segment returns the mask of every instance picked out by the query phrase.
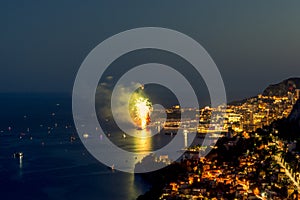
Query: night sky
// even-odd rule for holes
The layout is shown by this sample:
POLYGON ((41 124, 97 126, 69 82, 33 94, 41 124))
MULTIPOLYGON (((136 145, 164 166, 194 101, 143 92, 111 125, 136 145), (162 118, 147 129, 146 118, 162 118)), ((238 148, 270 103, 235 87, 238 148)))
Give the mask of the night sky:
POLYGON ((170 28, 186 34, 198 41, 209 53, 217 65, 223 77, 229 101, 255 95, 261 92, 267 85, 278 82, 290 77, 300 76, 300 1, 224 1, 179 1, 175 0, 167 1, 81 1, 77 0, 67 1, 62 0, 52 1, 18 1, 2 0, 0 4, 0 25, 1 29, 0 46, 0 93, 20 93, 29 92, 38 93, 71 93, 76 73, 82 62, 89 52, 102 41, 111 36, 125 30, 140 27, 150 26, 170 28))

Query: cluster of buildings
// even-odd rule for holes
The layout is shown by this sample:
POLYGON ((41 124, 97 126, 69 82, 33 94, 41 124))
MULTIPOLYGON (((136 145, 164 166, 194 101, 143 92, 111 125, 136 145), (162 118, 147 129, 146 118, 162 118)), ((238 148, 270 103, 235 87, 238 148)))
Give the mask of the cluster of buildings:
MULTIPOLYGON (((160 197, 161 200, 178 199, 272 199, 276 200, 287 199, 300 199, 300 195, 298 195, 298 188, 300 187, 295 184, 295 180, 290 177, 289 171, 278 157, 281 153, 282 149, 278 148, 278 144, 272 141, 276 137, 270 134, 266 140, 260 134, 249 134, 249 138, 243 138, 242 135, 236 136, 240 141, 229 148, 239 149, 243 152, 235 159, 228 161, 221 160, 222 154, 213 159, 209 158, 198 158, 196 157, 183 160, 182 164, 186 169, 186 174, 179 176, 177 181, 171 182, 166 185, 160 197)), ((231 140, 227 141, 220 144, 226 146, 231 140)), ((221 153, 225 154, 231 151, 225 151, 221 153)))
MULTIPOLYGON (((174 114, 164 124, 163 128, 168 131, 177 129, 182 127, 191 132, 206 133, 223 132, 227 132, 231 130, 235 132, 249 132, 254 131, 258 128, 269 125, 275 120, 288 116, 293 107, 294 104, 299 97, 299 91, 292 95, 288 93, 287 95, 282 97, 276 96, 266 96, 260 95, 248 99, 242 102, 229 105, 224 108, 212 108, 208 106, 196 111, 189 109, 181 109, 181 113, 191 113, 191 115, 197 113, 197 117, 193 116, 181 119, 178 117, 174 117, 178 113, 180 108, 178 106, 168 110, 168 112, 174 114), (215 117, 211 117, 214 112, 215 117), (199 122, 195 120, 199 118, 199 122)), ((187 116, 190 114, 184 114, 187 116)))
POLYGON ((251 98, 242 103, 237 105, 230 105, 227 107, 226 114, 227 115, 226 122, 227 128, 232 128, 234 131, 239 132, 243 131, 250 132, 268 125, 273 121, 288 116, 293 107, 295 101, 297 97, 295 96, 286 96, 282 97, 257 95, 259 96, 251 98))
MULTIPOLYGON (((239 103, 226 106, 226 111, 222 128, 216 125, 220 122, 211 120, 211 116, 213 112, 218 112, 218 108, 205 107, 199 111, 200 124, 197 129, 197 133, 202 133, 209 134, 214 131, 219 131, 234 134, 227 134, 219 145, 214 148, 215 150, 223 146, 226 151, 219 151, 217 157, 201 158, 189 155, 181 163, 186 169, 186 174, 179 176, 177 181, 170 182, 165 187, 160 197, 161 200, 178 199, 279 199, 300 199, 300 195, 298 194, 300 179, 300 173, 296 171, 286 163, 283 156, 285 152, 292 148, 292 144, 288 144, 286 149, 283 148, 284 142, 278 140, 278 131, 273 130, 264 131, 269 134, 257 133, 258 128, 263 128, 269 125, 275 120, 288 116, 291 111, 296 100, 300 98, 300 90, 296 90, 295 94, 290 92, 284 97, 259 95, 239 103), (221 154, 231 154, 234 152, 241 152, 237 157, 233 156, 231 159, 223 160, 221 154)), ((189 147, 189 153, 193 153, 201 151, 201 147, 189 147)))

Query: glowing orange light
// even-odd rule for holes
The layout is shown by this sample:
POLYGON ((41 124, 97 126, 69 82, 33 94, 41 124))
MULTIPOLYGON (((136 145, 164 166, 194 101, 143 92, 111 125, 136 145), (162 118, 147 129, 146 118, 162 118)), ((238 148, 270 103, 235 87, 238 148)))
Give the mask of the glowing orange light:
POLYGON ((131 98, 130 103, 130 114, 133 121, 136 126, 141 129, 145 129, 147 125, 149 125, 151 120, 150 119, 150 115, 152 110, 152 106, 151 103, 148 98, 144 97, 144 96, 141 92, 139 93, 134 93, 131 98))
POLYGON ((150 106, 147 105, 147 99, 140 98, 138 99, 137 100, 135 105, 136 107, 136 122, 139 127, 143 129, 150 123, 150 106))
POLYGON ((260 193, 259 189, 256 187, 253 191, 253 192, 255 195, 259 195, 260 193))

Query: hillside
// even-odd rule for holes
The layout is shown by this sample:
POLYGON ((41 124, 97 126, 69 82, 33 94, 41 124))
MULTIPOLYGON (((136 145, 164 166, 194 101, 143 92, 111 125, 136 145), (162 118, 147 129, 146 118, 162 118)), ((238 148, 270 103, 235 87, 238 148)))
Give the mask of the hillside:
POLYGON ((300 89, 300 78, 289 78, 279 83, 270 85, 263 91, 262 95, 267 96, 285 96, 289 90, 290 91, 291 91, 296 88, 300 89))

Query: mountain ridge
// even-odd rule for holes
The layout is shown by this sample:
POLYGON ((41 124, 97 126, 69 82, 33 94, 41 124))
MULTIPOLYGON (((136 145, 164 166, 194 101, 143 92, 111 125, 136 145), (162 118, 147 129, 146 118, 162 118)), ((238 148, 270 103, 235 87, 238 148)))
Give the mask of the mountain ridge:
MULTIPOLYGON (((300 77, 291 77, 289 78, 284 80, 278 83, 268 85, 263 91, 261 94, 264 96, 276 96, 280 97, 287 96, 288 91, 298 89, 300 89, 300 77)), ((246 101, 252 99, 252 98, 256 98, 259 96, 257 95, 255 96, 249 97, 239 100, 235 100, 228 103, 230 105, 237 105, 245 103, 246 101)))
POLYGON ((300 78, 296 77, 293 77, 286 79, 278 83, 269 85, 263 92, 262 95, 265 96, 286 96, 287 92, 297 88, 298 89, 300 89, 300 78))

